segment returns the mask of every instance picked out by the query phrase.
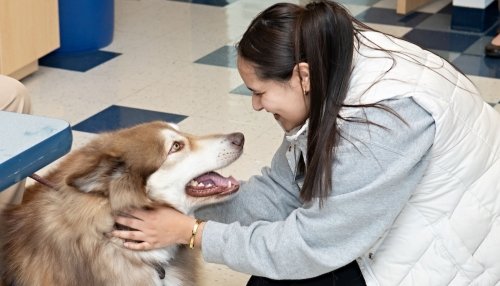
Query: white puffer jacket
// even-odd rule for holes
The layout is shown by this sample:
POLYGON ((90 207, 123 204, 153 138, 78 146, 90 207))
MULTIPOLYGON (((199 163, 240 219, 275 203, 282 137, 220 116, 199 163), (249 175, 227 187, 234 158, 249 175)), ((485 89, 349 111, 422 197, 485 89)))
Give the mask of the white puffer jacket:
MULTIPOLYGON (((421 183, 397 219, 393 226, 365 256, 357 259, 368 285, 407 285, 418 286, 441 285, 476 285, 481 286, 500 285, 500 114, 482 100, 473 84, 465 77, 440 58, 409 43, 373 32, 363 32, 365 36, 384 49, 401 51, 410 56, 394 55, 395 62, 384 53, 360 45, 359 54, 355 54, 355 68, 353 72, 350 96, 346 101, 354 104, 375 102, 391 98, 410 96, 433 116, 437 127, 430 165, 421 183), (380 75, 380 67, 385 66, 388 70, 395 63, 398 67, 398 73, 391 71, 380 75), (410 64, 416 60, 423 65, 410 64), (379 78, 379 83, 369 88, 379 78), (435 73, 439 73, 441 77, 435 77, 435 73)), ((375 46, 364 38, 365 45, 375 46)))

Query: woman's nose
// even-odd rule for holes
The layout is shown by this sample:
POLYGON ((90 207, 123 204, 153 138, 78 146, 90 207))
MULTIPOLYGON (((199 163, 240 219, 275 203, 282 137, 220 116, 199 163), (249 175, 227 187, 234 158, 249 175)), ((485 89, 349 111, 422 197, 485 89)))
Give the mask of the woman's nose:
POLYGON ((261 103, 261 99, 260 96, 256 95, 252 95, 252 104, 253 108, 255 111, 259 111, 263 109, 263 107, 261 103))

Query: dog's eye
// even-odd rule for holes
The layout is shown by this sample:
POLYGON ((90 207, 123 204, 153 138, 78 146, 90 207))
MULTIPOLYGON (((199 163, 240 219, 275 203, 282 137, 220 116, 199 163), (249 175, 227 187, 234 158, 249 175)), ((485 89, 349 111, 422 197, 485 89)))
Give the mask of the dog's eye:
POLYGON ((180 142, 174 142, 171 147, 170 152, 169 150, 169 154, 177 152, 181 150, 184 146, 184 144, 180 142))

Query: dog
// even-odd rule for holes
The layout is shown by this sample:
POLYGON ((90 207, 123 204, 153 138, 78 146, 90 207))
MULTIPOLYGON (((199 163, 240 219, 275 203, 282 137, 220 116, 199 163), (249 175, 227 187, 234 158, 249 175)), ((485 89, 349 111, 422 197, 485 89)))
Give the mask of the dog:
POLYGON ((182 245, 177 245, 161 249, 145 251, 130 250, 123 247, 123 241, 108 234, 115 228, 114 216, 132 208, 150 209, 159 206, 169 206, 191 216, 198 207, 228 200, 236 194, 240 184, 232 177, 226 178, 213 171, 231 164, 243 153, 244 137, 242 133, 195 136, 181 132, 175 125, 159 121, 155 121, 116 131, 100 134, 82 148, 69 152, 44 179, 51 184, 36 183, 27 188, 22 204, 5 208, 0 219, 1 229, 0 238, 1 278, 4 284, 18 286, 121 285, 147 286, 154 285, 196 285, 197 252, 182 245))

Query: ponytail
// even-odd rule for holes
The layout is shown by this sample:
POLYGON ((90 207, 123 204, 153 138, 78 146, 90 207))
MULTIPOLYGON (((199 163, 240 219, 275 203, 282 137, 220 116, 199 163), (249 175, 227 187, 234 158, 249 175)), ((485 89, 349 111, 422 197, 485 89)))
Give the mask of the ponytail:
POLYGON ((336 120, 347 94, 351 74, 354 45, 354 29, 352 19, 345 9, 333 2, 322 1, 308 4, 301 18, 300 29, 301 39, 295 39, 302 45, 295 48, 301 50, 309 66, 310 82, 310 107, 307 158, 307 170, 301 195, 303 201, 311 201, 313 197, 326 198, 332 189, 332 164, 334 160, 336 146, 339 140, 339 134, 336 120))

